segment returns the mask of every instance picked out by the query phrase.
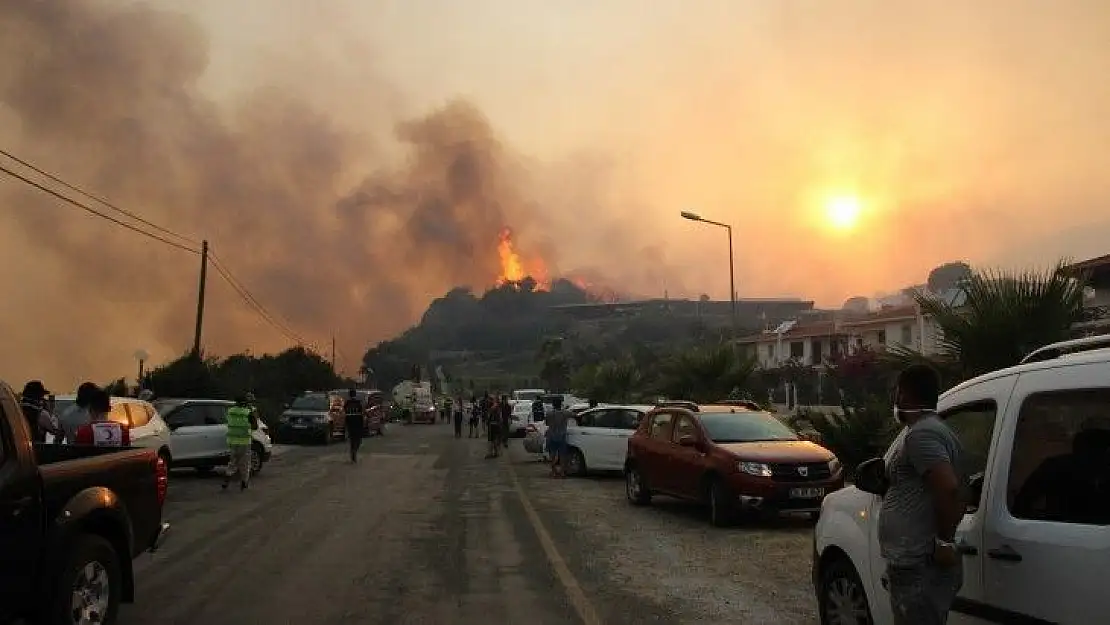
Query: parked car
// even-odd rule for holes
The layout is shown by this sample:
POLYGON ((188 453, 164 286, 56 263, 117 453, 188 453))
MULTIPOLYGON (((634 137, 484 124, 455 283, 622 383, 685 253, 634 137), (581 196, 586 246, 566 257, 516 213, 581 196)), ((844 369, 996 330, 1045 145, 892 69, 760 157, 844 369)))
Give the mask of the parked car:
POLYGON ((620 471, 624 469, 628 448, 628 441, 638 428, 642 419, 654 407, 646 405, 607 405, 581 411, 567 427, 567 475, 583 476, 589 471, 620 471))
POLYGON ((769 413, 739 406, 701 405, 696 412, 680 406, 657 407, 647 414, 628 443, 625 471, 627 498, 635 505, 649 504, 654 495, 661 494, 706 503, 712 525, 726 525, 739 513, 805 512, 815 516, 825 495, 843 487, 844 475, 839 461, 832 452, 811 442, 800 440, 797 434, 769 413))
POLYGON ((167 465, 154 449, 35 444, 11 388, 0 381, 0 585, 0 624, 21 618, 52 625, 89 622, 111 625, 116 619, 120 602, 133 602, 135 595, 132 560, 144 552, 156 550, 166 538, 169 525, 161 520, 167 488, 167 465))
MULTIPOLYGON (((227 442, 227 410, 235 405, 232 401, 209 399, 159 399, 152 403, 170 429, 171 433, 170 440, 174 468, 189 467, 206 473, 216 467, 226 465, 230 456, 230 451, 227 442)), ((271 458, 273 447, 268 427, 260 421, 258 429, 252 430, 251 459, 251 472, 256 475, 271 458)))
MULTIPOLYGON (((970 477, 968 506, 954 538, 962 557, 963 583, 948 620, 951 625, 971 623, 1055 623, 1061 625, 1085 625, 1105 622, 1110 610, 1110 593, 1106 593, 1106 579, 1110 566, 1110 351, 1102 341, 1078 340, 1045 347, 1026 363, 971 379, 942 394, 937 412, 960 437, 964 455, 964 469, 970 477), (1095 348, 1083 353, 1084 344, 1095 348)), ((866 462, 858 468, 855 485, 826 498, 814 535, 813 577, 822 623, 839 623, 843 614, 859 614, 858 623, 893 623, 877 532, 888 460, 906 434, 904 429, 884 457, 866 462)))
MULTIPOLYGON (((152 449, 166 461, 167 466, 172 465, 173 459, 170 429, 151 403, 137 398, 121 397, 111 397, 111 410, 107 419, 117 422, 128 429, 131 446, 152 449)), ((61 414, 72 406, 76 400, 76 395, 61 395, 55 397, 55 414, 61 414)))
POLYGON ((308 392, 298 397, 289 405, 279 418, 276 433, 279 441, 294 441, 308 439, 329 445, 334 439, 345 437, 345 421, 343 411, 344 398, 336 394, 324 392, 308 392))
MULTIPOLYGON (((369 436, 385 434, 385 424, 388 419, 386 411, 383 407, 384 395, 382 391, 374 389, 356 389, 356 398, 364 405, 364 433, 369 436)), ((349 396, 349 390, 334 390, 331 394, 344 398, 344 403, 349 396)))

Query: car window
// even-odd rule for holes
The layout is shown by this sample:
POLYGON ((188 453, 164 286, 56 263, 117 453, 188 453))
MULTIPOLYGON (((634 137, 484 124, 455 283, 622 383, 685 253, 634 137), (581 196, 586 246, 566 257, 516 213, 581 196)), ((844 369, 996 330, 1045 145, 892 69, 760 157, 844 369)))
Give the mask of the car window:
POLYGON ((147 425, 151 417, 144 404, 134 403, 128 403, 127 408, 131 421, 132 427, 141 427, 147 425))
POLYGON ((1110 524, 1110 389, 1082 389, 1032 394, 1022 403, 1016 424, 1007 489, 1007 502, 1010 512, 1015 518, 1062 523, 1105 526, 1110 524))
POLYGON ((644 416, 643 412, 636 410, 620 410, 617 423, 614 427, 618 429, 627 430, 637 430, 644 416))
POLYGON ((717 443, 768 441, 798 440, 798 435, 776 418, 766 413, 744 411, 733 413, 699 413, 699 418, 709 438, 717 443))
POLYGON ((197 404, 188 404, 175 411, 166 418, 167 423, 173 427, 201 426, 205 424, 204 413, 204 406, 197 404))
POLYGON ((327 395, 305 395, 297 398, 291 403, 290 410, 306 411, 327 412, 331 407, 331 400, 327 395))
POLYGON ((649 435, 651 438, 670 441, 670 426, 674 416, 673 413, 658 413, 653 416, 650 424, 649 435))
POLYGON ((616 409, 598 411, 595 426, 599 428, 615 429, 619 428, 622 421, 622 410, 616 409))
POLYGON ((599 425, 600 420, 603 418, 603 413, 607 411, 587 411, 574 416, 574 422, 580 427, 604 427, 599 425))
MULTIPOLYGON (((992 401, 980 401, 946 410, 941 416, 958 437, 963 453, 961 471, 967 477, 978 482, 986 468, 997 415, 997 405, 992 401)), ((976 508, 981 504, 982 490, 977 488, 974 501, 967 502, 976 508)))
POLYGON ((696 425, 690 417, 684 416, 680 416, 676 422, 673 430, 672 441, 677 442, 684 436, 697 436, 697 429, 696 425))
POLYGON ((126 427, 130 427, 130 418, 127 411, 127 407, 126 403, 121 402, 119 403, 115 403, 111 406, 111 410, 107 416, 108 420, 118 423, 126 427))
POLYGON ((218 404, 207 404, 204 411, 205 417, 205 423, 209 425, 221 425, 227 423, 226 414, 229 406, 218 404))

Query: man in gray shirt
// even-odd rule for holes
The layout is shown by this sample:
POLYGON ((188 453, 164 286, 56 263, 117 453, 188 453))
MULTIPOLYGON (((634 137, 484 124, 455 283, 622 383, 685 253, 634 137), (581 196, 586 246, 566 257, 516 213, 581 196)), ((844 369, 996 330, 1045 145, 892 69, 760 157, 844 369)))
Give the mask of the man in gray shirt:
POLYGON ((961 495, 961 445, 956 435, 935 411, 939 393, 939 380, 935 371, 925 365, 913 365, 902 371, 898 376, 895 404, 896 418, 906 426, 906 432, 895 445, 887 466, 888 488, 882 500, 879 522, 879 542, 882 557, 886 560, 891 602, 895 625, 943 625, 962 582, 962 563, 954 545, 954 534, 965 510, 961 495))
POLYGON ((562 408, 562 396, 555 396, 552 401, 554 411, 546 417, 547 428, 546 433, 546 448, 551 457, 551 476, 556 477, 564 477, 564 459, 566 447, 567 432, 569 421, 574 416, 562 408))

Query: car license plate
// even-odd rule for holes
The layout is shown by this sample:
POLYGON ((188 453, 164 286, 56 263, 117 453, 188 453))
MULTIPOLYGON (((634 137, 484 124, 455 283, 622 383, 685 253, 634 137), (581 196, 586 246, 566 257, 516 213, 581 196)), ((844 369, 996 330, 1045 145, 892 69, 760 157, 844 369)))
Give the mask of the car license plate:
POLYGON ((822 497, 825 493, 825 488, 795 488, 790 490, 790 498, 807 499, 813 499, 822 497))
POLYGON ((296 429, 304 429, 308 427, 307 424, 303 423, 296 423, 292 424, 292 427, 296 429))

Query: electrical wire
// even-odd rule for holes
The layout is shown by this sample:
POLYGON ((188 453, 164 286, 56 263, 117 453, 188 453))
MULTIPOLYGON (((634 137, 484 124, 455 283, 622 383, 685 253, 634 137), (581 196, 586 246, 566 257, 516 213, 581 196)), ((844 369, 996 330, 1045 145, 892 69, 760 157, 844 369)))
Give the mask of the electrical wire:
POLYGON ((200 254, 199 250, 190 247, 173 241, 103 213, 85 204, 44 186, 20 174, 0 165, 0 171, 41 191, 46 193, 96 216, 170 246, 194 254, 200 254))
POLYGON ((288 339, 301 346, 309 345, 307 341, 290 328, 288 324, 282 321, 274 314, 269 312, 245 286, 232 273, 225 263, 209 249, 209 259, 213 267, 217 272, 247 304, 251 308, 266 322, 288 339))
POLYGON ((118 206, 100 196, 89 192, 5 150, 0 149, 0 154, 41 175, 69 189, 87 197, 119 213, 167 235, 174 237, 194 246, 199 246, 201 242, 158 225, 132 212, 118 206))

